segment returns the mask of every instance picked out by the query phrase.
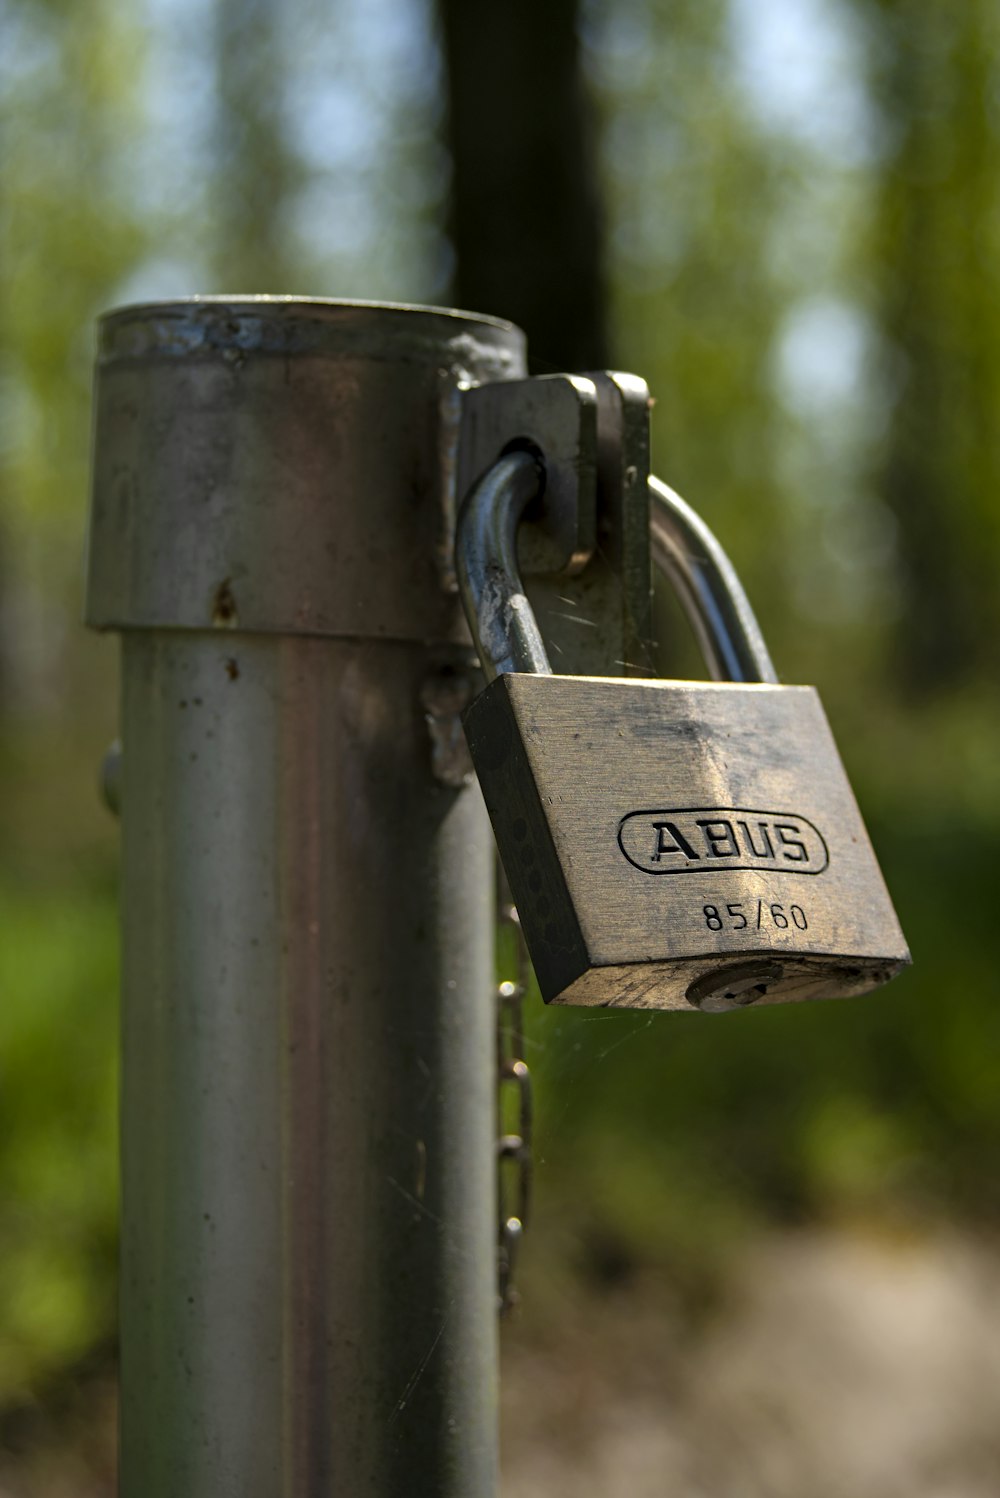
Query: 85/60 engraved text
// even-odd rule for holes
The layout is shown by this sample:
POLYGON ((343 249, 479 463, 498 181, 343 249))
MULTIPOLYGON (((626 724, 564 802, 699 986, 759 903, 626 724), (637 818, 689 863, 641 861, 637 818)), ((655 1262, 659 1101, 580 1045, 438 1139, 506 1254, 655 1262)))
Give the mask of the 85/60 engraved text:
POLYGON ((759 900, 748 903, 728 903, 721 907, 713 904, 703 905, 703 914, 707 928, 714 931, 726 929, 740 931, 750 928, 759 930, 769 926, 782 930, 793 927, 800 931, 808 930, 808 919, 802 907, 794 903, 786 908, 781 903, 759 900))

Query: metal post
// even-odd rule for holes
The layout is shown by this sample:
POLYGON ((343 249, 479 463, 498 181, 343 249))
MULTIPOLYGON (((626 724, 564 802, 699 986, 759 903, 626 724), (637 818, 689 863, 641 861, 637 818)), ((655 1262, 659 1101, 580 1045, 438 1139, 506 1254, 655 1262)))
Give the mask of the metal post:
POLYGON ((101 323, 88 622, 123 633, 123 992, 121 1346, 121 1493, 124 1498, 489 1498, 496 1486, 495 1210, 491 840, 478 789, 447 764, 448 718, 466 691, 472 658, 450 568, 458 383, 523 375, 523 336, 509 324, 423 309, 258 298, 170 303, 115 311, 101 323))

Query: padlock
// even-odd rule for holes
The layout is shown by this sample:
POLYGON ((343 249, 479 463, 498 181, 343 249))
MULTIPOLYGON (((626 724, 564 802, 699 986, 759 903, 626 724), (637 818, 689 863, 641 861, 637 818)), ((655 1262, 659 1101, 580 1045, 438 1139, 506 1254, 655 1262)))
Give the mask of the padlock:
POLYGON ((650 479, 652 555, 676 584, 695 623, 711 669, 742 680, 701 682, 554 675, 518 576, 516 542, 520 514, 541 483, 536 457, 516 450, 501 458, 470 493, 459 518, 456 560, 462 596, 488 684, 463 713, 465 732, 543 999, 547 1002, 650 1009, 723 1011, 753 1004, 862 994, 891 979, 911 958, 816 691, 813 687, 779 685, 740 581, 711 532, 666 486, 650 479))

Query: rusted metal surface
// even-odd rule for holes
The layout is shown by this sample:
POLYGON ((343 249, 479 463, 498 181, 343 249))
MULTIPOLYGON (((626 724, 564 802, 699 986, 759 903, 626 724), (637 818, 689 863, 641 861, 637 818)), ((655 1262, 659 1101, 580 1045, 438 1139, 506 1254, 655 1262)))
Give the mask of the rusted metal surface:
POLYGON ((101 320, 98 358, 95 455, 87 618, 97 628, 238 628, 248 631, 461 644, 468 640, 462 613, 440 559, 453 548, 455 410, 458 384, 503 380, 524 374, 524 335, 507 323, 448 311, 276 298, 204 299, 120 309, 101 320))

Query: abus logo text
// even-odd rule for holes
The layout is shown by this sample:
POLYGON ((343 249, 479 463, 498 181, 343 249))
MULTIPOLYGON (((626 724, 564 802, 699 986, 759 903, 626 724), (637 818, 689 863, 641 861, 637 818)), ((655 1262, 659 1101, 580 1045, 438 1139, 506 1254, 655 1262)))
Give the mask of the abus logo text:
POLYGON ((622 819, 617 837, 622 853, 636 868, 651 875, 748 869, 815 875, 823 872, 830 860, 825 839, 812 822, 796 814, 741 808, 710 807, 635 811, 622 819))

